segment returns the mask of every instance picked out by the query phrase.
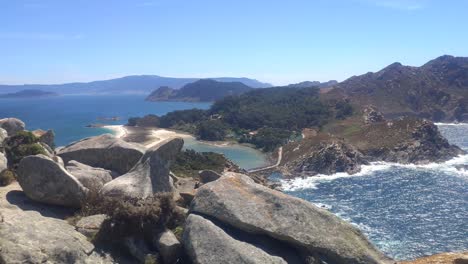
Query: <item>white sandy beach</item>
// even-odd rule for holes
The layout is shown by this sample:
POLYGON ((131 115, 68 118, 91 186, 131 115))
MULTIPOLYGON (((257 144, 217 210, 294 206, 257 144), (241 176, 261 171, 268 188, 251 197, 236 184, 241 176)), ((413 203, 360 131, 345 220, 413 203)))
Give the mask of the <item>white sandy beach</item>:
MULTIPOLYGON (((153 128, 155 129, 151 129, 151 136, 152 136, 151 140, 150 140, 143 145, 148 148, 154 146, 164 140, 175 137, 188 138, 194 138, 194 137, 188 134, 181 133, 169 130, 157 128, 153 128)), ((121 125, 111 125, 102 127, 107 129, 112 130, 117 138, 123 138, 130 134, 131 133, 125 126, 121 125)))

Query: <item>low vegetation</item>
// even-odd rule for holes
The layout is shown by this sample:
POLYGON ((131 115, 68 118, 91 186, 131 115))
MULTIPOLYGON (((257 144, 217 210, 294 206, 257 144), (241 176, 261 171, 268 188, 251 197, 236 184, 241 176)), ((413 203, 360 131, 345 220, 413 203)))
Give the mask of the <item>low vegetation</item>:
POLYGON ((9 167, 14 169, 23 157, 30 156, 28 155, 46 154, 46 152, 39 142, 39 138, 38 138, 32 133, 28 131, 20 131, 15 135, 6 139, 4 143, 5 150, 9 165, 9 167))
POLYGON ((84 203, 76 218, 98 214, 104 214, 108 216, 106 220, 95 238, 95 242, 108 241, 118 243, 129 237, 143 239, 151 243, 152 237, 167 228, 174 229, 182 225, 186 217, 176 210, 176 207, 171 193, 159 193, 144 199, 130 198, 121 199, 121 198, 104 197, 95 191, 91 191, 84 203))
POLYGON ((178 154, 176 160, 171 167, 171 171, 175 174, 180 177, 193 177, 197 176, 200 170, 212 170, 220 173, 223 172, 225 167, 228 160, 221 154, 210 152, 205 152, 201 153, 193 150, 185 150, 178 154))
POLYGON ((13 171, 7 169, 1 172, 0 173, 0 187, 6 186, 12 183, 16 179, 15 174, 13 171))

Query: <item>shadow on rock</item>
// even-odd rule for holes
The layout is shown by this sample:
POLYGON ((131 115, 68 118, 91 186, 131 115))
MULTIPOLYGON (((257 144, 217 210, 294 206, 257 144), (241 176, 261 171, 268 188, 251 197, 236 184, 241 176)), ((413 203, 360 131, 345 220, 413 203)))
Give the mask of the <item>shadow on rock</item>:
POLYGON ((6 194, 6 198, 9 203, 18 207, 24 211, 35 211, 45 217, 51 217, 55 218, 64 219, 69 216, 73 215, 74 211, 73 209, 52 205, 47 205, 37 202, 31 200, 25 195, 23 191, 16 190, 12 190, 6 194))

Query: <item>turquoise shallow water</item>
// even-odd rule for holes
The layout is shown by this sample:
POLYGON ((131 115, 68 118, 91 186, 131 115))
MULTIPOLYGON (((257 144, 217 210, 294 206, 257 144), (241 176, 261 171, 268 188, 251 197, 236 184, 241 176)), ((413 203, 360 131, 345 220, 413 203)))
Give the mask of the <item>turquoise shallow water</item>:
MULTIPOLYGON (((210 107, 210 103, 164 102, 148 102, 144 101, 145 96, 139 95, 120 95, 116 96, 64 96, 48 98, 30 99, 0 99, 0 118, 9 117, 15 117, 25 121, 28 130, 40 129, 53 129, 56 134, 56 145, 61 146, 83 138, 112 132, 102 128, 86 128, 88 124, 101 123, 115 125, 125 124, 129 117, 142 116, 149 114, 162 115, 170 111, 195 108, 206 109, 210 107), (119 117, 120 121, 108 122, 97 120, 103 117, 107 118, 114 117, 119 117)), ((266 156, 250 148, 240 147, 217 147, 197 142, 188 142, 186 146, 199 151, 214 151, 225 154, 230 159, 247 169, 263 166, 267 163, 266 156)))
MULTIPOLYGON (((408 260, 427 255, 445 252, 468 250, 468 173, 467 168, 461 168, 468 165, 468 154, 442 164, 431 164, 423 166, 405 165, 386 163, 378 163, 365 167, 361 173, 352 176, 341 174, 286 181, 281 181, 286 193, 305 199, 325 208, 354 224, 364 232, 376 246, 392 257, 399 260, 408 260)), ((443 125, 438 128, 453 143, 468 151, 468 125, 443 125)), ((278 174, 272 177, 280 180, 278 174)))

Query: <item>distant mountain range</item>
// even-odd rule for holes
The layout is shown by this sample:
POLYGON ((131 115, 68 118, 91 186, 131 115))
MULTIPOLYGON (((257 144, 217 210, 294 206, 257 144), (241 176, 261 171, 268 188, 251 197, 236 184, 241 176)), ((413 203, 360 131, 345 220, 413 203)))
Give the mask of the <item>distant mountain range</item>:
POLYGON ((354 76, 334 86, 333 90, 324 95, 328 97, 344 97, 350 100, 353 104, 361 106, 371 104, 375 106, 388 117, 396 117, 406 115, 413 115, 430 119, 434 121, 468 121, 468 58, 448 56, 446 55, 433 60, 420 67, 403 66, 399 63, 394 63, 375 73, 371 72, 360 76, 354 76))
MULTIPOLYGON (((16 85, 0 85, 0 93, 14 93, 23 90, 40 90, 49 92, 53 92, 61 94, 148 94, 159 87, 167 86, 177 90, 187 84, 200 80, 200 78, 178 78, 164 77, 153 75, 136 75, 134 76, 128 76, 120 78, 108 80, 96 81, 85 83, 76 83, 56 84, 44 85, 38 84, 16 85)), ((273 86, 268 83, 264 83, 253 79, 245 78, 238 78, 223 77, 219 78, 209 78, 221 82, 239 82, 254 88, 265 88, 273 86)))
POLYGON ((177 90, 164 86, 160 87, 149 95, 146 99, 148 101, 179 101, 202 102, 212 102, 227 96, 230 95, 239 95, 254 89, 240 82, 221 82, 209 79, 203 79, 192 83, 188 84, 177 90))
POLYGON ((0 94, 0 98, 36 98, 49 97, 58 96, 58 94, 54 92, 48 92, 40 90, 22 90, 17 92, 4 94, 0 94))

